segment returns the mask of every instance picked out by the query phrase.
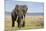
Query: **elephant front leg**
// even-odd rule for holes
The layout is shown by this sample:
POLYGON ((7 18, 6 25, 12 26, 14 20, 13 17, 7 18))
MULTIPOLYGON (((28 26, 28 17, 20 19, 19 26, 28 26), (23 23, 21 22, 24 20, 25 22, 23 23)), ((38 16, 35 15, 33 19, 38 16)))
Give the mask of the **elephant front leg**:
POLYGON ((12 16, 11 14, 12 22, 12 27, 16 26, 15 25, 15 21, 16 17, 15 20, 13 14, 12 16))
POLYGON ((22 27, 26 26, 25 25, 25 21, 23 21, 23 23, 22 27))
POLYGON ((15 25, 15 21, 12 21, 12 27, 16 26, 15 25))

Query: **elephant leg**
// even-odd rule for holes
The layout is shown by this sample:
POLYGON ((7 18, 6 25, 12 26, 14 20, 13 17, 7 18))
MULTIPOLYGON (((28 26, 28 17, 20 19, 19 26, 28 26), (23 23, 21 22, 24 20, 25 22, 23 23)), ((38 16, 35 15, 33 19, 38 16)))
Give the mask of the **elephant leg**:
POLYGON ((23 23, 22 27, 26 26, 25 25, 25 21, 23 21, 23 23))
POLYGON ((12 19, 12 27, 14 27, 14 23, 15 23, 13 15, 11 15, 12 19))
POLYGON ((12 27, 16 26, 15 25, 15 21, 13 17, 12 19, 12 27))
POLYGON ((17 20, 18 26, 19 28, 19 20, 17 20))
POLYGON ((12 27, 16 26, 15 25, 15 21, 12 21, 12 27))
POLYGON ((19 18, 18 17, 17 24, 18 22, 18 28, 20 24, 19 22, 19 18))
POLYGON ((15 25, 15 23, 17 16, 17 15, 12 16, 14 15, 13 14, 11 15, 12 19, 12 27, 16 26, 15 25), (15 16, 15 17, 14 18, 14 16, 15 16))
POLYGON ((19 17, 17 21, 18 25, 18 28, 21 28, 21 23, 20 25, 21 22, 19 17))

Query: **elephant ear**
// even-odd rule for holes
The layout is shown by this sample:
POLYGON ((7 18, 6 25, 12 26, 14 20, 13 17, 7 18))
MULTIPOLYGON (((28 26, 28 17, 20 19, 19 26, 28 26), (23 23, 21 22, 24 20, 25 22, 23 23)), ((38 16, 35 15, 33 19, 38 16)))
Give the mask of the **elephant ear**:
POLYGON ((17 15, 19 5, 16 5, 14 10, 16 11, 14 11, 17 15))
POLYGON ((28 9, 26 5, 25 5, 23 9, 24 14, 26 14, 26 13, 28 9))

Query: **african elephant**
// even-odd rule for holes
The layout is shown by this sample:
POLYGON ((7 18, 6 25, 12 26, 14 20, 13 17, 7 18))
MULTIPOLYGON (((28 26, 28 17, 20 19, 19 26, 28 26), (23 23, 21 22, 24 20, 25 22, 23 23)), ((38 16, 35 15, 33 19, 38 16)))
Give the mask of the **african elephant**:
POLYGON ((16 5, 15 8, 11 13, 12 23, 12 27, 16 26, 15 25, 15 23, 16 19, 17 19, 18 27, 24 27, 25 25, 25 16, 27 12, 28 9, 26 5, 16 5), (18 20, 17 18, 18 17, 18 20))

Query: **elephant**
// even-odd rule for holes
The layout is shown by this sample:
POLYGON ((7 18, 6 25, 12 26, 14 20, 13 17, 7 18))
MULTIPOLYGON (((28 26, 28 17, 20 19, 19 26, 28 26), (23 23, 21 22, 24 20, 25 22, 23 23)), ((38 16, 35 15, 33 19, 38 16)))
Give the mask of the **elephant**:
POLYGON ((27 12, 28 8, 27 9, 27 5, 16 5, 15 8, 11 13, 12 23, 12 27, 16 26, 15 25, 15 23, 16 19, 17 19, 18 27, 24 27, 25 25, 25 16, 27 12), (18 20, 17 18, 18 17, 18 20))

